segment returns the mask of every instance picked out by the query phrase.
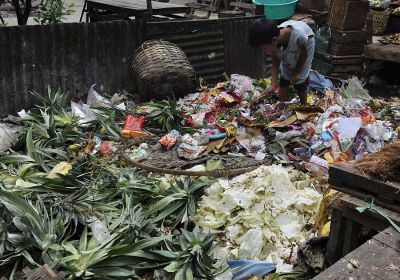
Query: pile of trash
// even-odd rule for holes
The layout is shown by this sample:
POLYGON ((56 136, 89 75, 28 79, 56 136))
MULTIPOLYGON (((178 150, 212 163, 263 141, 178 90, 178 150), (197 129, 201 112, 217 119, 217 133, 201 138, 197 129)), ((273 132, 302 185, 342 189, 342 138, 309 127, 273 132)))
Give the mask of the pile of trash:
POLYGON ((94 279, 115 279, 140 277, 144 279, 212 279, 240 263, 264 267, 268 271, 288 272, 296 260, 296 250, 300 243, 312 237, 327 222, 316 222, 324 200, 306 171, 326 174, 331 163, 356 159, 381 149, 383 145, 397 139, 400 122, 400 99, 372 99, 354 77, 341 89, 336 89, 329 80, 313 72, 308 96, 309 106, 297 106, 296 99, 284 104, 278 102, 277 91, 269 95, 262 94, 269 85, 269 79, 254 80, 240 75, 232 75, 230 80, 211 87, 202 87, 200 91, 177 100, 173 98, 136 105, 119 93, 107 99, 91 86, 86 103, 70 101, 63 91, 48 91, 45 95, 34 93, 39 102, 37 106, 4 119, 0 125, 0 212, 0 276, 7 277, 25 267, 34 268, 45 265, 59 269, 71 278, 94 279), (152 157, 173 156, 193 164, 199 170, 215 170, 227 168, 227 162, 251 159, 261 164, 268 158, 276 163, 233 178, 179 177, 155 174, 127 167, 128 159, 138 162, 148 161, 152 157), (198 166, 199 159, 211 159, 206 166, 198 166))
MULTIPOLYGON (((357 78, 350 79, 342 89, 336 89, 331 82, 316 72, 312 72, 308 100, 309 106, 296 106, 297 97, 285 104, 278 103, 277 94, 264 95, 263 91, 269 86, 269 79, 255 80, 239 75, 232 75, 230 80, 211 88, 203 87, 200 92, 188 95, 177 102, 175 111, 179 112, 181 120, 175 123, 176 129, 161 137, 158 153, 173 150, 182 158, 192 160, 213 154, 226 154, 232 157, 241 157, 245 156, 260 160, 271 157, 278 163, 287 164, 299 163, 308 171, 326 173, 329 165, 335 162, 355 160, 368 153, 379 151, 385 143, 393 142, 398 137, 399 121, 399 102, 395 100, 372 99, 357 78), (189 133, 181 133, 188 128, 195 132, 189 133)), ((151 119, 154 114, 155 103, 139 107, 145 116, 151 119)), ((167 108, 159 105, 159 111, 167 108)))

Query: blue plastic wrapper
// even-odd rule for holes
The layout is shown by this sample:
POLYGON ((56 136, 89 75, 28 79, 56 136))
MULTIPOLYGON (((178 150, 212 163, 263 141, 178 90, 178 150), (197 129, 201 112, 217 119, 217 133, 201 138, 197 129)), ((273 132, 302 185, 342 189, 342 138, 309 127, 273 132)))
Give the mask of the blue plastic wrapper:
POLYGON ((310 77, 309 85, 309 89, 312 91, 316 91, 320 92, 325 93, 325 90, 334 90, 335 88, 331 80, 330 80, 326 78, 322 75, 315 71, 310 71, 309 79, 310 77))
POLYGON ((250 260, 228 260, 228 264, 232 270, 233 276, 232 280, 244 280, 252 276, 263 277, 275 271, 276 269, 276 263, 269 263, 264 261, 250 260))

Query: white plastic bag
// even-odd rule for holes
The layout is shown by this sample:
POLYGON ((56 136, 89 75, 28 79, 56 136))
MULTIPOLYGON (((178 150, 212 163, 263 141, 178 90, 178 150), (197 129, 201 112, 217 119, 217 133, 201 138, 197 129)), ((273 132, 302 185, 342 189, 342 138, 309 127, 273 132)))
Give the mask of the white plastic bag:
POLYGON ((100 95, 95 89, 96 84, 93 84, 90 88, 88 93, 87 102, 86 102, 88 106, 95 108, 104 107, 108 108, 113 107, 122 111, 126 110, 126 106, 125 105, 121 100, 125 97, 118 94, 114 94, 111 99, 112 100, 109 100, 100 95))
POLYGON ((343 95, 347 98, 350 98, 366 100, 370 100, 373 98, 369 95, 368 91, 363 86, 362 82, 356 77, 353 77, 347 81, 348 83, 347 87, 343 90, 342 88, 343 95))
POLYGON ((93 84, 90 88, 88 93, 87 102, 86 102, 88 106, 96 108, 97 107, 110 107, 110 101, 100 95, 95 89, 96 84, 93 84))
POLYGON ((243 236, 239 238, 239 243, 241 244, 239 248, 239 258, 244 259, 255 259, 261 252, 263 248, 264 244, 264 238, 262 229, 258 228, 254 229, 251 229, 246 232, 243 236))
POLYGON ((79 119, 79 124, 84 125, 88 123, 97 119, 97 118, 93 111, 91 111, 89 106, 86 104, 81 103, 77 103, 72 101, 71 104, 71 106, 72 114, 78 117, 79 119))
POLYGON ((233 74, 232 76, 231 74, 231 80, 230 80, 228 85, 229 91, 233 91, 238 93, 243 96, 246 92, 250 92, 254 90, 253 81, 252 79, 246 76, 241 75, 237 74, 233 74))
POLYGON ((101 244, 102 244, 110 237, 110 233, 106 225, 100 220, 94 217, 90 220, 94 221, 89 225, 92 231, 94 238, 101 244))

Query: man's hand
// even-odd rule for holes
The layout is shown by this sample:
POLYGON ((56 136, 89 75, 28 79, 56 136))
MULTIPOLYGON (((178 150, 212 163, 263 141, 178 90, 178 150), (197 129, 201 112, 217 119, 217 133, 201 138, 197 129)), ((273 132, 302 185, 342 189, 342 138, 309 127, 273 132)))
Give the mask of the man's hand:
POLYGON ((291 78, 290 82, 293 84, 297 83, 300 79, 300 75, 297 73, 293 73, 292 77, 291 78))
POLYGON ((271 85, 270 87, 265 90, 262 94, 263 96, 268 94, 274 92, 276 87, 275 85, 271 85))

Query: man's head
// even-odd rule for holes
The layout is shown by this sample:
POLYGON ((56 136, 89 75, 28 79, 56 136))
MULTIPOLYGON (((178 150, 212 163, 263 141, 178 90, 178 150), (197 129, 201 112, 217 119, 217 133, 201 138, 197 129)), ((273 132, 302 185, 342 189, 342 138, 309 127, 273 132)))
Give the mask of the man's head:
POLYGON ((278 44, 278 39, 280 32, 278 27, 276 23, 267 19, 263 18, 263 19, 256 20, 250 29, 249 36, 249 42, 251 46, 255 48, 262 47, 265 52, 271 54, 276 51, 278 44))

